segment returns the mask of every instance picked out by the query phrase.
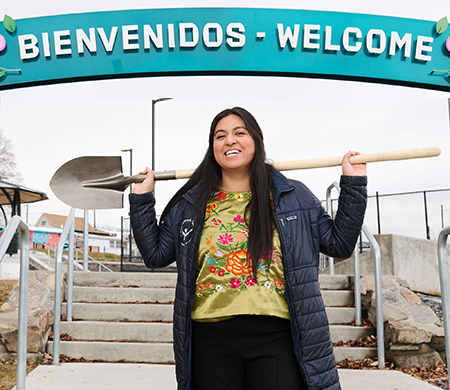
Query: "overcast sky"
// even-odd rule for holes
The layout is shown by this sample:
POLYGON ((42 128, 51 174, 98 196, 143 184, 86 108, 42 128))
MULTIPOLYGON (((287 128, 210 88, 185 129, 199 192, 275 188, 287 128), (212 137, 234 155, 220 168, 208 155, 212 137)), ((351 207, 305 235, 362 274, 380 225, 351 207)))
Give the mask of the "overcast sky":
MULTIPOLYGON (((369 165, 369 195, 450 188, 450 138, 448 103, 449 93, 365 83, 276 77, 209 77, 169 77, 85 82, 28 88, 0 92, 0 126, 14 143, 18 166, 27 186, 46 192, 50 200, 29 205, 29 223, 34 224, 43 211, 67 215, 69 207, 56 199, 49 187, 49 181, 57 168, 72 158, 87 155, 123 155, 124 173, 129 174, 129 153, 121 153, 122 149, 133 148, 133 172, 151 163, 151 99, 172 96, 171 100, 156 105, 156 170, 194 168, 201 161, 207 146, 207 136, 212 118, 225 107, 243 106, 255 115, 264 132, 268 158, 276 161, 323 157, 340 156, 350 149, 368 153, 426 146, 439 146, 443 151, 441 157, 369 165)), ((274 6, 273 1, 234 1, 222 2, 200 1, 83 1, 72 2, 50 1, 27 1, 12 2, 2 11, 16 19, 55 14, 75 13, 127 8, 208 7, 216 6, 261 8, 274 6)), ((309 9, 373 14, 432 20, 436 21, 449 14, 448 2, 438 1, 425 3, 395 2, 385 0, 376 2, 346 1, 278 1, 275 7, 309 9)), ((381 199, 382 233, 395 233, 425 238, 423 194, 381 199)), ((288 172, 287 176, 305 182, 320 199, 324 199, 327 186, 340 176, 340 168, 326 168, 306 171, 288 172)), ((437 235, 441 227, 441 207, 446 225, 450 224, 450 192, 428 194, 428 212, 433 236, 437 235)), ((128 215, 126 209, 98 211, 96 215, 97 226, 120 226, 120 217, 128 215)), ((168 199, 183 181, 157 183, 157 213, 161 212, 168 199)), ((372 232, 377 233, 375 201, 370 200, 366 221, 372 232)))

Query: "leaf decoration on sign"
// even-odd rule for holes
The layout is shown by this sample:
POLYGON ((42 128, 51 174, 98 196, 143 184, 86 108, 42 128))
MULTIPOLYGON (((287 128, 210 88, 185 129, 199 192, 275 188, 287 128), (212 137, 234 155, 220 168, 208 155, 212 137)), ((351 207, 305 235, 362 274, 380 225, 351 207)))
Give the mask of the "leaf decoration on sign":
POLYGON ((21 69, 8 69, 1 67, 0 68, 0 80, 5 77, 8 73, 9 72, 16 72, 21 73, 21 69))
POLYGON ((447 17, 442 17, 437 23, 435 29, 436 27, 436 30, 437 34, 441 34, 446 31, 446 30, 448 26, 448 21, 447 17))
POLYGON ((4 16, 3 23, 6 30, 11 33, 14 33, 16 29, 16 24, 14 20, 10 16, 5 14, 4 16))

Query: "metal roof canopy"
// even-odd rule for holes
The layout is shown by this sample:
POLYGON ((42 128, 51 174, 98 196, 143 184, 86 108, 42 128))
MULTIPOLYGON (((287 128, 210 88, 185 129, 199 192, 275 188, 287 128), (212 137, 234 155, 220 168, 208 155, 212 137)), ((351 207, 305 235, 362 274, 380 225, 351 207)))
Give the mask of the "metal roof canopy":
POLYGON ((48 199, 47 195, 43 192, 10 183, 0 180, 0 207, 3 205, 10 205, 12 209, 11 216, 18 215, 20 216, 20 205, 23 203, 31 203, 39 201, 48 199))

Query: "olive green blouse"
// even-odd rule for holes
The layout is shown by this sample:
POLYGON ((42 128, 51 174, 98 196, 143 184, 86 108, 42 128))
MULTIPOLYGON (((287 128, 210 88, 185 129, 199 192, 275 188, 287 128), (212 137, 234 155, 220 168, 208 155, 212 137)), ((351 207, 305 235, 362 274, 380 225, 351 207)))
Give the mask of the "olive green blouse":
POLYGON ((245 209, 251 198, 251 192, 235 193, 222 192, 216 192, 206 207, 205 220, 198 256, 196 286, 196 294, 192 309, 192 320, 204 322, 214 322, 228 319, 240 314, 255 315, 269 315, 289 319, 289 314, 285 294, 285 284, 278 231, 274 227, 274 237, 272 257, 269 261, 260 258, 257 274, 257 281, 253 276, 251 259, 247 258, 248 227, 245 221, 245 209))

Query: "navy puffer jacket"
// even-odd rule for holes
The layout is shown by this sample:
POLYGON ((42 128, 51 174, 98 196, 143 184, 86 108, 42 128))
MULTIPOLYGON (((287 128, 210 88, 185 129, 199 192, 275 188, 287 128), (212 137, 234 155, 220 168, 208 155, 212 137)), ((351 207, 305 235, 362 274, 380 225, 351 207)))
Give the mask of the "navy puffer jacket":
MULTIPOLYGON (((293 343, 299 366, 309 390, 339 390, 340 387, 326 313, 318 281, 319 251, 332 257, 345 258, 351 256, 363 223, 366 204, 366 176, 342 176, 340 184, 341 190, 338 210, 334 221, 328 215, 317 198, 301 182, 289 180, 273 168, 272 174, 274 209, 274 216, 280 236, 286 285, 286 297, 290 313, 293 343)), ((147 266, 154 268, 167 266, 176 260, 178 271, 173 326, 177 381, 179 390, 191 390, 191 309, 195 292, 195 272, 199 245, 204 221, 195 219, 195 200, 196 186, 174 206, 158 227, 154 207, 155 200, 152 193, 130 195, 130 216, 136 242, 147 266)))

